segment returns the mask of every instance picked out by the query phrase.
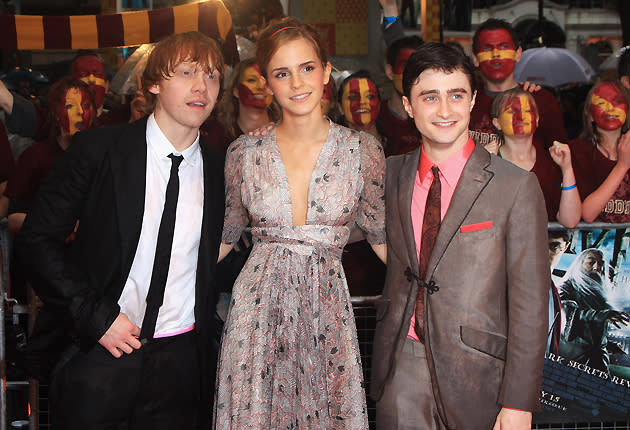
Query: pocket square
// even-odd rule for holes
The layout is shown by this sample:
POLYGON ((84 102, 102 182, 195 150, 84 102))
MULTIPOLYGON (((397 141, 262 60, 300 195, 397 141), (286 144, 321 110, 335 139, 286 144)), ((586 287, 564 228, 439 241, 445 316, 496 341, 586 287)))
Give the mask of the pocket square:
POLYGON ((462 233, 466 233, 471 232, 487 229, 493 228, 493 224, 492 219, 488 221, 467 225, 463 225, 459 228, 462 233))

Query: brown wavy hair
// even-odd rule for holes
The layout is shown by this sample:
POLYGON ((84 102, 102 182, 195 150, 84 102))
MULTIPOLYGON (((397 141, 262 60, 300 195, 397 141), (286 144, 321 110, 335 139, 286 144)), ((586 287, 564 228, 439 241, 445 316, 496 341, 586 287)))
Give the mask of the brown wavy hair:
POLYGON ((280 20, 272 22, 266 27, 262 31, 257 41, 256 54, 257 63, 260 67, 262 76, 267 78, 267 68, 271 59, 278 49, 287 42, 299 39, 304 39, 312 44, 321 61, 325 65, 328 61, 328 56, 325 48, 316 30, 307 24, 296 18, 291 17, 287 17, 280 20))

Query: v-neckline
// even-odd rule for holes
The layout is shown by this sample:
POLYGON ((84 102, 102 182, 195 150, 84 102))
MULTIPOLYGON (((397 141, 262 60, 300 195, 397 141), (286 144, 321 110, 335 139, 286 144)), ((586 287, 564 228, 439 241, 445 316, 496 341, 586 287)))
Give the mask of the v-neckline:
POLYGON ((271 144, 273 151, 277 157, 279 162, 279 175, 284 186, 287 190, 289 213, 289 222, 292 227, 297 227, 305 225, 309 225, 310 214, 311 210, 311 192, 313 188, 313 184, 315 179, 315 172, 318 171, 330 152, 329 147, 332 143, 331 135, 333 127, 333 123, 329 120, 329 127, 327 135, 318 155, 314 166, 311 172, 307 193, 307 210, 304 224, 293 224, 293 200, 291 194, 291 190, 288 175, 284 161, 277 142, 277 133, 276 135, 277 126, 274 128, 271 137, 271 144))

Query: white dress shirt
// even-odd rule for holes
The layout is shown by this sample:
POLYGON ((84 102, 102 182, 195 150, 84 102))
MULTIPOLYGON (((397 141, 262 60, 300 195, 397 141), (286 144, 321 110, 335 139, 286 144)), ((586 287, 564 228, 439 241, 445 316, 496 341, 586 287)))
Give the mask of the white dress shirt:
POLYGON ((203 211, 203 161, 199 144, 199 133, 194 143, 180 154, 175 149, 160 129, 153 115, 149 116, 146 129, 147 155, 145 201, 141 232, 137 248, 129 274, 118 303, 122 311, 136 326, 141 327, 146 309, 146 298, 150 284, 156 248, 158 232, 165 200, 165 195, 172 163, 169 154, 182 155, 184 159, 179 167, 179 194, 177 203, 175 227, 170 262, 163 303, 159 311, 155 331, 155 337, 163 337, 181 333, 193 328, 195 321, 194 311, 195 299, 196 273, 203 211))

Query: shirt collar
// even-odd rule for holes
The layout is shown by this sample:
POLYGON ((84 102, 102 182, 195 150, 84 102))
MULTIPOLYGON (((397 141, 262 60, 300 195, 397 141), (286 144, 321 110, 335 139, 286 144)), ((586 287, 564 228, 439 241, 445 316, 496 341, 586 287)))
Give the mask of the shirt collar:
POLYGON ((151 114, 147 121, 146 137, 148 143, 160 160, 161 159, 166 159, 169 154, 173 153, 184 157, 183 164, 187 164, 196 165, 200 160, 199 131, 193 144, 191 145, 181 153, 176 150, 168 139, 161 130, 156 122, 153 114, 151 114))
MULTIPOLYGON (((470 137, 466 143, 461 149, 444 161, 437 165, 440 171, 441 175, 450 187, 455 187, 467 162, 475 147, 474 140, 470 137)), ((430 159, 425 155, 424 148, 421 146, 421 154, 419 166, 419 178, 421 182, 431 173, 431 167, 434 165, 430 159)))

